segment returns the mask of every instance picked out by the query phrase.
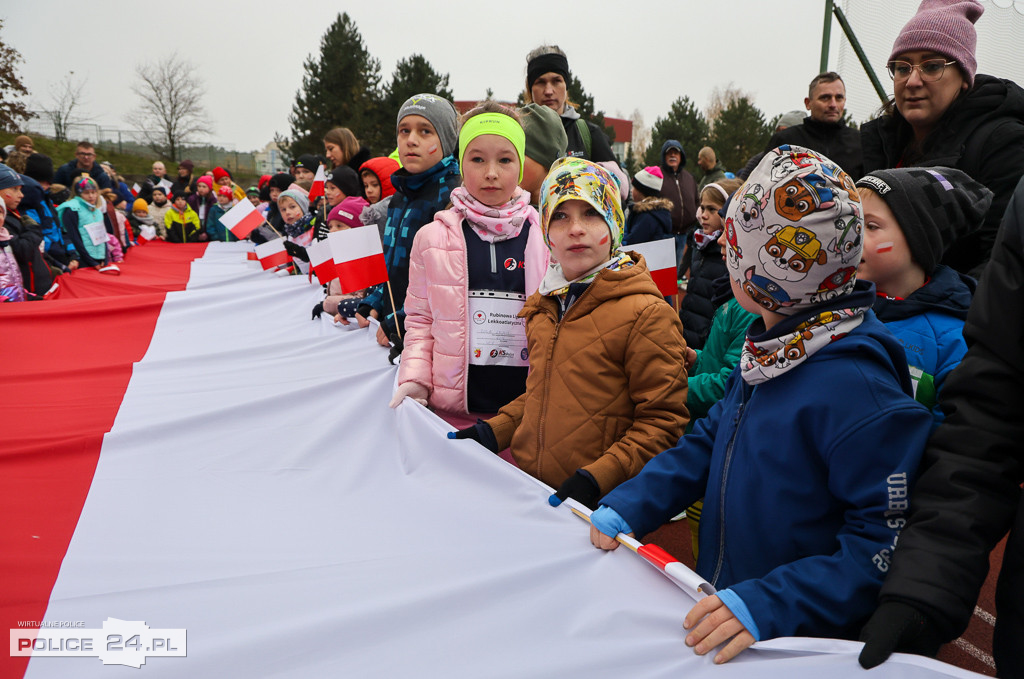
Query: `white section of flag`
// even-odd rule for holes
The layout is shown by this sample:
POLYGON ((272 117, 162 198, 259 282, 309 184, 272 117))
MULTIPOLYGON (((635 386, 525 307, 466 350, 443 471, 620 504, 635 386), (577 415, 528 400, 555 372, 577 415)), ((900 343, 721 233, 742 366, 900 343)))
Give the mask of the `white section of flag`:
POLYGON ((265 220, 250 200, 246 199, 240 201, 220 218, 221 223, 235 235, 240 238, 245 238, 265 220))
POLYGON ((675 243, 673 238, 627 245, 621 248, 627 251, 632 250, 644 256, 648 269, 652 271, 675 267, 675 243))
POLYGON ((378 230, 372 227, 360 227, 329 233, 327 240, 331 245, 331 249, 335 262, 339 264, 383 253, 383 249, 378 230))

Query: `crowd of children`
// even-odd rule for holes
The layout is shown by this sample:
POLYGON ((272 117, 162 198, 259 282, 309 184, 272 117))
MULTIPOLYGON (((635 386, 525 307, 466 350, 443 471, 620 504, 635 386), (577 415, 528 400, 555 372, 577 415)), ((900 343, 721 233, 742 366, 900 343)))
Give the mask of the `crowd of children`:
MULTIPOLYGON (((967 351, 962 332, 977 281, 940 263, 951 243, 981 227, 993 193, 958 169, 905 167, 871 172, 856 182, 824 153, 786 144, 765 153, 744 181, 718 175, 698 192, 695 210, 684 201, 679 171, 686 155, 678 142, 665 143, 662 166, 642 168, 629 182, 622 171, 572 150, 563 119, 550 106, 532 102, 517 110, 488 100, 460 117, 450 100, 425 92, 408 99, 396 113, 396 155, 373 157, 346 127, 330 130, 323 139, 325 156, 300 155, 290 168, 243 190, 222 167, 193 179, 191 161, 179 163, 177 182, 164 181, 162 162, 134 200, 86 172, 54 184, 52 166, 29 152, 24 175, 0 164, 0 300, 42 299, 53 290, 57 275, 84 266, 116 274, 125 249, 155 238, 177 243, 234 240, 221 219, 238 201, 251 200, 267 221, 250 236, 256 243, 283 236, 295 269, 308 271, 308 247, 337 230, 378 227, 390 284, 344 294, 334 280, 312 314, 368 327, 400 362, 393 409, 409 398, 432 409, 453 427, 449 438, 474 441, 553 487, 552 506, 569 498, 593 508, 591 540, 600 549, 615 549, 617 533, 645 535, 685 511, 692 524, 696 569, 716 590, 685 617, 686 643, 724 663, 757 640, 793 635, 855 637, 873 610, 906 517, 911 489, 929 436, 943 421, 942 388, 967 351), (656 287, 644 259, 629 246, 675 237, 690 280, 679 310, 656 287), (310 195, 319 166, 329 166, 321 195, 310 195), (678 224, 696 215, 697 227, 682 241, 678 224), (669 181, 681 201, 665 198, 669 181)), ((568 74, 565 54, 544 48, 530 60, 528 85, 555 90, 568 74)))

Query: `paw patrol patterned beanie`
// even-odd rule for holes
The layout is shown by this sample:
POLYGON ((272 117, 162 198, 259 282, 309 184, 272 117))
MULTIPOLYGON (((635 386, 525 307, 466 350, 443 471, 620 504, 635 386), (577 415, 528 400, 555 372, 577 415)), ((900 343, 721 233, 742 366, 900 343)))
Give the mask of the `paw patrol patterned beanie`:
POLYGON ((824 156, 803 147, 785 145, 768 152, 730 202, 725 221, 727 264, 730 276, 737 281, 746 293, 764 308, 787 316, 799 314, 808 307, 852 292, 861 253, 861 205, 853 180, 836 164, 824 156))

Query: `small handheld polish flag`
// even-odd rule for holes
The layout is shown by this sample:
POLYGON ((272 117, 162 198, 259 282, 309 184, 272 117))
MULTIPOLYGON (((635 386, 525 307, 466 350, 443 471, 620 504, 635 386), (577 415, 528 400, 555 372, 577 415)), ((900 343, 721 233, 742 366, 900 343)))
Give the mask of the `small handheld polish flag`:
POLYGON ((333 258, 343 294, 353 292, 387 281, 388 275, 379 233, 376 228, 357 228, 333 232, 328 235, 327 241, 330 245, 333 258))
POLYGON ((675 249, 674 240, 670 238, 662 240, 623 246, 623 250, 628 251, 632 250, 640 254, 644 257, 647 267, 656 285, 663 296, 670 296, 678 293, 677 267, 675 260, 675 249))

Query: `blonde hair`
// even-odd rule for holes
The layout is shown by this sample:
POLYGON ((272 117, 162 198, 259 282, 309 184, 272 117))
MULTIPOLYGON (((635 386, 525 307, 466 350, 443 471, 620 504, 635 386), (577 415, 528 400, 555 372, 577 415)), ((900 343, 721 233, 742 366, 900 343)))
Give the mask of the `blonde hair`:
POLYGON ((506 106, 490 99, 479 103, 460 117, 459 122, 460 127, 473 117, 486 113, 499 113, 507 116, 513 119, 521 125, 522 123, 522 117, 514 108, 506 106))
MULTIPOLYGON (((720 207, 724 205, 726 201, 716 189, 710 183, 701 191, 700 198, 701 201, 707 200, 712 203, 716 204, 720 207)), ((730 196, 743 185, 743 181, 739 179, 723 179, 712 183, 722 188, 730 196)))
POLYGON ((325 143, 331 143, 339 147, 343 156, 343 164, 347 164, 359 151, 360 145, 356 137, 352 131, 344 127, 337 127, 328 131, 324 136, 322 141, 325 143))

